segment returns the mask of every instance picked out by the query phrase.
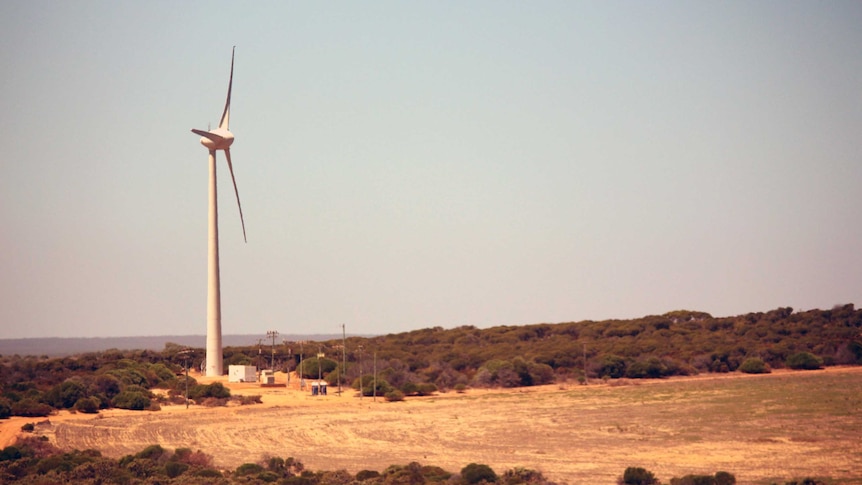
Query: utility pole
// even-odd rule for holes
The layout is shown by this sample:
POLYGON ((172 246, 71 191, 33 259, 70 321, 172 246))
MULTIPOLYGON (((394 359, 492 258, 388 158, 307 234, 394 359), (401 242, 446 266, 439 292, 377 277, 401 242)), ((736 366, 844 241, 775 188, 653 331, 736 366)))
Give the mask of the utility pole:
POLYGON ((262 343, 263 339, 258 339, 258 363, 257 365, 259 373, 262 369, 263 371, 262 364, 262 343))
POLYGON ((373 382, 373 401, 376 402, 377 379, 376 353, 376 350, 374 353, 373 368, 374 375, 373 382))
POLYGON ((359 382, 360 398, 361 402, 364 392, 363 385, 364 385, 363 381, 362 356, 363 345, 359 345, 357 346, 359 353, 359 375, 360 377, 359 382))
POLYGON ((303 372, 304 372, 303 361, 303 344, 305 343, 304 339, 299 341, 300 347, 300 361, 299 366, 300 390, 304 390, 304 386, 305 382, 303 372))
POLYGON ((292 348, 288 346, 291 342, 284 338, 283 343, 287 348, 287 359, 285 367, 286 367, 285 371, 287 376, 288 389, 290 386, 291 374, 290 363, 293 359, 292 348))
POLYGON ((584 343, 583 346, 583 359, 584 379, 584 384, 588 384, 587 368, 586 349, 586 343, 584 343))
POLYGON ((318 378, 318 387, 320 384, 321 379, 322 381, 321 368, 321 360, 324 355, 322 352, 322 349, 319 345, 317 356, 318 378))
POLYGON ((278 335, 278 332, 274 330, 270 330, 272 331, 267 331, 267 337, 272 339, 271 350, 272 353, 271 358, 271 370, 275 371, 274 363, 275 351, 274 349, 275 339, 278 335))
POLYGON ((188 387, 189 379, 189 374, 188 357, 191 352, 193 352, 191 348, 186 348, 181 351, 177 353, 183 355, 183 359, 185 370, 185 398, 186 410, 189 406, 189 385, 188 387))
POLYGON ((342 390, 342 382, 343 374, 346 374, 346 335, 345 324, 342 324, 342 333, 343 337, 342 350, 342 359, 343 357, 342 369, 339 373, 339 396, 341 396, 342 390))

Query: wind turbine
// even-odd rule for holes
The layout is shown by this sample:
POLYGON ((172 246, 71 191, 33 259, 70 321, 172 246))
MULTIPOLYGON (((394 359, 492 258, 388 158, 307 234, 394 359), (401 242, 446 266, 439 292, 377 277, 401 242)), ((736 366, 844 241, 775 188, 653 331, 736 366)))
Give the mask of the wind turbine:
POLYGON ((227 98, 222 117, 217 128, 207 131, 192 129, 193 133, 201 136, 200 143, 209 150, 209 179, 208 274, 207 317, 207 344, 205 376, 219 376, 223 374, 223 360, 221 322, 219 256, 216 157, 216 151, 220 150, 224 152, 233 183, 239 209, 244 239, 247 242, 243 216, 230 155, 230 147, 234 140, 234 136, 229 130, 230 107, 235 47, 232 51, 231 70, 227 98))

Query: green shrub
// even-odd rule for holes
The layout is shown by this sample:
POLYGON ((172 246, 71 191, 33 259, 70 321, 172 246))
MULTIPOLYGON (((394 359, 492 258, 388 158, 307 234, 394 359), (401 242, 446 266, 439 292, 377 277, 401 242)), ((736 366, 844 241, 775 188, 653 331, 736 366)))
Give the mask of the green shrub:
POLYGON ((285 479, 281 482, 285 485, 317 485, 318 481, 306 476, 293 476, 285 479))
POLYGON ((135 369, 129 368, 125 368, 121 369, 115 369, 107 372, 106 374, 114 377, 124 384, 138 386, 146 389, 150 387, 150 384, 148 380, 142 373, 135 369))
POLYGON ((149 408, 151 403, 149 397, 142 392, 124 390, 114 397, 113 402, 114 406, 121 409, 140 410, 144 410, 149 408))
POLYGON ((794 481, 785 482, 785 485, 826 485, 826 482, 813 478, 807 477, 800 481, 792 480, 794 481))
POLYGON ((736 481, 735 476, 727 472, 720 471, 713 475, 687 475, 681 478, 673 478, 670 482, 671 485, 735 485, 736 481))
POLYGON ((93 414, 98 413, 99 409, 99 400, 94 397, 86 397, 78 399, 73 407, 76 411, 88 414, 93 414))
POLYGON ((735 485, 736 479, 734 475, 728 472, 722 471, 717 471, 715 477, 716 485, 735 485))
POLYGON ((316 379, 320 376, 324 376, 333 371, 338 367, 338 362, 324 357, 319 360, 316 356, 303 359, 301 369, 301 377, 309 379, 316 379))
POLYGON ((160 459, 166 452, 164 448, 157 444, 155 444, 146 447, 141 451, 134 455, 134 458, 139 458, 143 459, 156 460, 160 459))
POLYGON ((189 390, 189 397, 197 402, 205 400, 207 398, 226 399, 231 396, 230 390, 224 386, 221 382, 216 382, 206 385, 196 385, 189 390))
POLYGON ((380 473, 376 471, 372 470, 362 470, 355 475, 356 481, 360 482, 373 479, 380 477, 380 473))
POLYGON ((426 396, 435 393, 438 389, 436 385, 432 383, 423 383, 418 386, 418 394, 421 396, 426 396))
POLYGON ((661 361, 655 357, 651 357, 645 361, 637 361, 628 366, 626 372, 626 377, 633 378, 658 378, 664 376, 664 367, 661 361))
POLYGON ((610 354, 603 356, 598 368, 596 371, 599 377, 620 378, 625 376, 627 366, 624 358, 617 355, 610 354))
POLYGON ((79 399, 87 396, 87 391, 85 386, 76 378, 71 378, 53 387, 45 393, 44 398, 46 402, 56 408, 63 409, 67 409, 72 408, 79 399))
POLYGON ((790 369, 801 370, 811 370, 820 369, 823 363, 822 359, 808 352, 799 352, 787 357, 786 364, 790 369))
POLYGON ((174 478, 184 473, 188 470, 189 466, 187 464, 175 461, 171 461, 167 463, 166 462, 165 467, 166 473, 169 478, 174 478))
POLYGON ((54 410, 50 405, 39 402, 32 398, 26 398, 12 404, 12 414, 16 416, 33 417, 42 417, 50 415, 54 410))
POLYGON ((34 423, 27 423, 22 426, 21 425, 21 430, 25 432, 29 432, 31 433, 34 431, 35 427, 34 423))
POLYGON ((0 462, 7 461, 14 461, 19 459, 23 457, 21 449, 15 446, 8 446, 0 451, 0 462))
POLYGON ((405 485, 422 484, 426 483, 426 479, 422 474, 422 468, 420 464, 416 462, 412 462, 405 466, 397 465, 390 465, 384 472, 383 484, 388 485, 405 485))
POLYGON ((497 482, 498 478, 496 474, 488 465, 482 464, 470 463, 461 470, 461 476, 463 481, 468 484, 475 484, 484 481, 490 483, 497 482))
POLYGON ((448 480, 453 474, 437 466, 421 466, 421 475, 425 478, 427 482, 443 482, 448 480))
POLYGON ((151 383, 153 387, 157 386, 160 387, 169 388, 177 379, 176 374, 165 366, 162 362, 155 364, 150 364, 148 370, 158 378, 158 382, 151 383))
POLYGON ((506 485, 531 484, 543 484, 548 483, 547 480, 541 472, 534 470, 518 467, 505 471, 502 477, 502 482, 506 485))
POLYGON ((641 467, 628 467, 624 472, 622 479, 622 483, 626 485, 657 485, 660 483, 653 473, 641 467))
POLYGON ((260 465, 253 463, 246 463, 241 465, 236 469, 235 474, 238 476, 256 475, 266 470, 260 465))
POLYGON ((76 466, 68 475, 68 483, 79 483, 128 484, 132 482, 132 476, 129 471, 119 466, 116 460, 105 458, 96 458, 76 466))
POLYGON ((264 471, 257 475, 258 479, 266 483, 272 483, 277 481, 281 477, 274 472, 268 471, 264 471))
POLYGON ((769 373, 772 371, 769 367, 762 359, 755 357, 750 357, 743 362, 738 369, 740 372, 750 374, 758 374, 769 373))
POLYGON ((0 419, 5 419, 9 418, 12 414, 12 407, 11 403, 8 399, 4 398, 0 398, 0 419))
POLYGON ((376 394, 375 392, 375 388, 373 376, 364 376, 362 384, 362 396, 370 396, 374 395, 378 396, 382 396, 395 389, 386 380, 378 377, 376 381, 376 394))
POLYGON ((533 384, 538 385, 551 384, 554 380, 554 370, 550 365, 543 363, 529 363, 529 372, 533 384))
POLYGON ((716 485, 715 478, 711 475, 697 475, 691 474, 681 477, 683 478, 674 478, 670 480, 671 485, 716 485))
POLYGON ((454 388, 457 393, 462 393, 466 392, 467 387, 466 384, 462 383, 457 383, 454 388))
POLYGON ((204 468, 194 472, 194 476, 208 478, 223 478, 224 476, 220 471, 210 468, 204 468))
POLYGON ((155 461, 149 459, 133 458, 125 467, 133 476, 140 479, 144 479, 155 476, 163 475, 165 470, 160 464, 155 461))
POLYGON ((390 402, 394 402, 403 401, 405 395, 401 391, 397 390, 393 390, 386 393, 385 396, 386 401, 390 402))

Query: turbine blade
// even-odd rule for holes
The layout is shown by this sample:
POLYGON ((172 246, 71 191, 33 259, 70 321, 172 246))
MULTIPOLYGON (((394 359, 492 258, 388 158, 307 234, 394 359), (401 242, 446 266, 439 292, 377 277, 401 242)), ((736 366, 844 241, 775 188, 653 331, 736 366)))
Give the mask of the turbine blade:
POLYGON ((233 183, 237 200, 242 227, 243 231, 244 241, 247 242, 245 226, 244 225, 244 220, 240 200, 236 183, 232 166, 232 163, 229 149, 224 150, 233 183))
POLYGON ((224 140, 224 138, 216 134, 210 132, 197 129, 192 129, 191 131, 196 134, 209 139, 215 142, 219 142, 224 140))
POLYGON ((229 83, 226 102, 223 114, 221 120, 219 124, 219 128, 223 128, 229 130, 230 105, 231 97, 234 62, 235 46, 233 47, 232 54, 231 67, 229 83))

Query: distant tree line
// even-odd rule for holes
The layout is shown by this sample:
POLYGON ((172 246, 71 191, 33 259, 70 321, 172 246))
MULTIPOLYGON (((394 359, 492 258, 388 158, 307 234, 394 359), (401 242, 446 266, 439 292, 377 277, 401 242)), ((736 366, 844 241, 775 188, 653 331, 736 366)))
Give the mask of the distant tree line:
MULTIPOLYGON (((178 360, 178 350, 168 345, 164 352, 111 350, 60 358, 5 356, 0 359, 0 419, 12 416, 46 416, 57 410, 66 409, 84 413, 98 413, 99 409, 116 408, 136 410, 158 410, 161 404, 169 403, 178 404, 185 402, 186 391, 191 402, 209 405, 225 404, 231 396, 229 390, 219 382, 200 386, 195 379, 186 377, 178 360), (152 389, 164 389, 167 393, 154 394, 152 389)), ((259 401, 259 395, 250 399, 259 401)))
MULTIPOLYGON (((367 391, 367 377, 372 371, 371 356, 375 355, 379 378, 392 388, 409 390, 418 385, 433 384, 439 390, 458 390, 468 387, 516 387, 538 385, 571 379, 586 383, 589 379, 656 378, 678 375, 733 372, 763 373, 775 368, 816 369, 827 365, 862 365, 862 311, 847 303, 831 309, 795 312, 789 307, 731 317, 715 318, 704 312, 680 311, 628 320, 589 321, 518 326, 501 326, 484 329, 467 326, 450 329, 437 327, 370 338, 348 338, 346 348, 347 368, 335 356, 327 362, 327 378, 334 383, 341 375, 358 390, 360 369, 363 375, 362 390, 367 391)), ((284 355, 285 368, 295 368, 298 361, 295 356, 284 355)), ((337 355, 341 340, 322 343, 337 355)))

